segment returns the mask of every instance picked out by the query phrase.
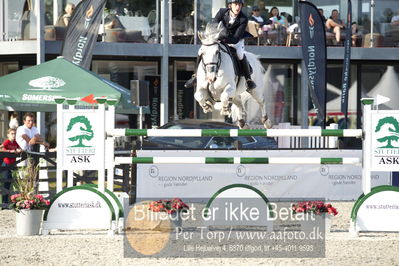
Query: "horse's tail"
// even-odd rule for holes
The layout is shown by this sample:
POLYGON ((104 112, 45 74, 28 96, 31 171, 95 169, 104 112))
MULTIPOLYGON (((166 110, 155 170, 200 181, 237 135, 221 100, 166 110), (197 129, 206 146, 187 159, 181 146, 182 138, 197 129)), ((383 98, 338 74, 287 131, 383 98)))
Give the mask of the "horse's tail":
POLYGON ((265 70, 259 59, 259 56, 249 52, 245 52, 245 54, 248 60, 255 72, 255 69, 259 70, 263 75, 265 72, 265 70))

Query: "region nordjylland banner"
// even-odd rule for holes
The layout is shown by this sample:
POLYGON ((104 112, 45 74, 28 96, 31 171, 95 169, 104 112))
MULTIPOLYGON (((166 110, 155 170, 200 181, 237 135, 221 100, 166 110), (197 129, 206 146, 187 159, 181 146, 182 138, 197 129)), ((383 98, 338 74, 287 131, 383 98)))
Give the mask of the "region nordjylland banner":
POLYGON ((322 127, 325 127, 326 107, 326 47, 325 28, 323 20, 316 7, 316 6, 309 2, 299 1, 300 22, 302 43, 302 52, 305 63, 309 89, 312 101, 317 111, 317 115, 319 123, 322 127))
POLYGON ((343 112, 345 117, 347 122, 348 108, 348 95, 351 79, 351 66, 350 61, 351 57, 352 25, 352 9, 351 0, 348 0, 347 22, 346 26, 344 48, 345 49, 342 76, 342 80, 341 103, 341 112, 343 112))
POLYGON ((94 45, 97 39, 97 37, 102 18, 102 14, 106 1, 104 0, 83 0, 77 5, 73 14, 69 22, 61 53, 64 58, 71 62, 84 68, 89 69, 90 67, 94 45))

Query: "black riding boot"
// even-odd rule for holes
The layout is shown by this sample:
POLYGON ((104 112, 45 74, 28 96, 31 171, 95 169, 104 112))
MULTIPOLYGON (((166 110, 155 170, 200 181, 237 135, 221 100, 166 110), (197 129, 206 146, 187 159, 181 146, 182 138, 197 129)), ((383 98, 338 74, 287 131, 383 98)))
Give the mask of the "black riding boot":
MULTIPOLYGON (((187 81, 186 82, 184 85, 185 88, 189 88, 194 87, 194 85, 196 82, 196 73, 194 73, 191 78, 187 81)), ((195 68, 194 72, 195 71, 196 71, 199 65, 201 58, 200 56, 197 56, 195 68)))
POLYGON ((256 84, 255 83, 251 78, 250 66, 248 61, 245 55, 244 55, 243 59, 240 61, 242 65, 242 67, 246 81, 247 92, 249 92, 256 88, 256 84))

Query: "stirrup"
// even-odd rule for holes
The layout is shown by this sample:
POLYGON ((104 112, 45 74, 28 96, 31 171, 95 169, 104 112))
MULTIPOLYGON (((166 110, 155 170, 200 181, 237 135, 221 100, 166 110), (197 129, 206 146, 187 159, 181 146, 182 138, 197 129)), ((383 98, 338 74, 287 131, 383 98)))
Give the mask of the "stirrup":
POLYGON ((184 85, 185 88, 189 88, 194 87, 194 83, 196 82, 196 76, 194 73, 192 76, 184 85))
POLYGON ((254 81, 250 79, 247 79, 246 82, 247 92, 251 92, 252 90, 256 88, 256 85, 254 81))

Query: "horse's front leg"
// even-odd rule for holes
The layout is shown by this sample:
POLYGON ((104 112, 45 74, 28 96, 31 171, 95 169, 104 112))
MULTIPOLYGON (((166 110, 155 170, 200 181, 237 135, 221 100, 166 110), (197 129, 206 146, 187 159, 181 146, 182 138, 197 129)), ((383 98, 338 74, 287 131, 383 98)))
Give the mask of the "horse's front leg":
POLYGON ((231 107, 233 98, 235 95, 236 89, 235 84, 233 87, 231 84, 227 84, 221 94, 220 99, 222 104, 221 115, 224 115, 229 116, 231 113, 231 107))
POLYGON ((197 90, 194 95, 194 97, 199 104, 202 108, 204 113, 212 112, 214 103, 212 101, 208 92, 207 88, 197 88, 197 90))

